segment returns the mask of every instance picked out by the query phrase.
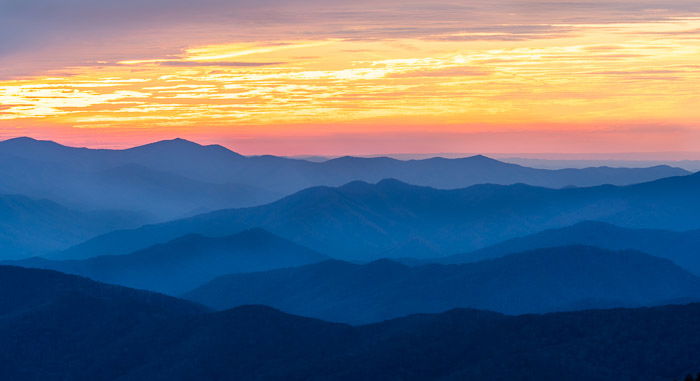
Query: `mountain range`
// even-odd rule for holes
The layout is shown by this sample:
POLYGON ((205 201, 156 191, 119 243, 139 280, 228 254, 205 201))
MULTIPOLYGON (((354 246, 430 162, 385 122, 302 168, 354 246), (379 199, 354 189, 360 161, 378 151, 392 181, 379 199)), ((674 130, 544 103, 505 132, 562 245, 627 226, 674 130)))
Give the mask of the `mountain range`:
POLYGON ((289 315, 267 307, 247 306, 220 312, 209 312, 197 305, 165 296, 108 285, 50 271, 0 266, 0 373, 4 379, 17 381, 42 380, 233 380, 455 380, 474 379, 507 380, 515 378, 550 380, 671 380, 699 370, 696 353, 700 346, 700 337, 691 333, 700 330, 700 304, 651 308, 605 310, 518 316, 504 316, 497 313, 462 309, 435 315, 416 315, 371 325, 355 327, 289 315))
POLYGON ((150 213, 153 218, 163 220, 219 209, 260 205, 306 188, 320 185, 337 186, 356 180, 376 182, 386 178, 396 178, 409 183, 444 188, 458 188, 483 183, 507 184, 522 183, 547 187, 584 186, 607 184, 623 185, 688 174, 686 170, 665 166, 642 168, 613 168, 607 167, 554 170, 535 169, 506 163, 480 156, 457 159, 398 160, 387 158, 367 158, 345 157, 319 162, 315 162, 272 156, 244 156, 218 145, 201 145, 181 139, 162 141, 123 150, 92 149, 68 147, 49 141, 40 141, 29 138, 16 138, 0 142, 0 193, 15 193, 37 198, 47 198, 71 207, 90 209, 125 209, 150 213))
POLYGON ((537 250, 515 254, 494 260, 462 265, 430 265, 411 267, 387 260, 361 265, 335 261, 257 273, 226 275, 185 294, 184 298, 221 310, 243 305, 257 304, 270 306, 289 313, 332 321, 356 324, 375 322, 412 314, 441 312, 456 308, 471 308, 511 314, 536 313, 610 307, 660 305, 683 299, 700 301, 700 278, 693 276, 669 261, 630 251, 615 252, 584 246, 572 246, 537 250))
MULTIPOLYGON (((65 147, 49 142, 38 142, 30 140, 0 142, 0 192, 23 195, 35 198, 49 199, 75 209, 89 210, 108 209, 128 210, 149 215, 152 220, 164 220, 181 217, 218 209, 257 205, 272 201, 283 196, 252 185, 243 185, 224 181, 208 182, 187 177, 175 169, 177 164, 185 165, 191 152, 182 152, 182 157, 175 148, 164 159, 172 163, 173 167, 159 166, 158 147, 132 151, 111 151, 79 149, 65 147), (123 153, 124 159, 113 153, 123 153), (140 157, 144 160, 143 164, 139 162, 140 157)), ((204 158, 200 166, 207 167, 204 158)))
POLYGON ((337 188, 325 187, 310 188, 264 206, 219 211, 159 224, 154 224, 135 229, 112 232, 92 239, 65 251, 64 256, 82 257, 106 254, 123 254, 192 233, 214 236, 228 235, 242 230, 259 227, 304 246, 342 260, 371 260, 387 257, 407 257, 432 258, 480 249, 509 239, 590 220, 597 220, 631 228, 647 228, 677 230, 700 229, 700 197, 700 173, 621 187, 607 185, 587 188, 553 189, 521 185, 479 185, 457 190, 445 190, 409 185, 396 180, 386 180, 373 184, 356 181, 337 188))
POLYGON ((588 245, 613 250, 635 250, 642 251, 655 256, 668 259, 697 275, 700 275, 700 230, 681 232, 664 230, 644 229, 629 229, 601 222, 586 221, 568 227, 548 230, 531 235, 510 240, 482 249, 467 253, 429 260, 430 263, 441 263, 446 264, 465 263, 500 257, 509 254, 533 249, 571 245, 588 245))
POLYGON ((207 237, 199 235, 187 235, 166 243, 157 245, 126 255, 114 255, 100 256, 82 260, 49 260, 41 258, 31 258, 9 263, 21 266, 57 270, 62 272, 81 275, 104 282, 171 294, 180 294, 219 276, 232 273, 260 271, 315 263, 327 260, 328 257, 283 239, 261 229, 252 229, 229 236, 221 237, 207 237))
POLYGON ((700 371, 697 355, 700 345, 700 289, 700 174, 665 165, 631 168, 585 167, 570 169, 535 169, 482 156, 410 160, 382 157, 296 158, 242 155, 220 145, 202 145, 182 139, 166 140, 127 149, 87 149, 23 137, 0 142, 0 380, 26 381, 345 380, 617 380, 674 380, 700 371))

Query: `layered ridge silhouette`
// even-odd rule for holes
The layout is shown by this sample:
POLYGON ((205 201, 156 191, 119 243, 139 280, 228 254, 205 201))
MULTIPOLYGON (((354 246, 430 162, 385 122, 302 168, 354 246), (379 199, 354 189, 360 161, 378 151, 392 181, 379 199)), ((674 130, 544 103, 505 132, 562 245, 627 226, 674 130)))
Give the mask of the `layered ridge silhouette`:
POLYGON ((17 138, 0 142, 0 193, 20 193, 31 197, 46 198, 72 206, 95 208, 130 209, 149 213, 156 219, 170 219, 208 210, 259 205, 312 186, 337 186, 356 180, 375 182, 385 178, 395 178, 411 183, 442 188, 457 188, 482 183, 510 184, 519 183, 551 187, 600 185, 608 183, 622 185, 687 174, 685 170, 664 166, 644 168, 613 168, 605 167, 578 169, 552 170, 533 169, 478 156, 460 159, 435 159, 402 161, 388 158, 366 158, 346 157, 320 162, 314 162, 271 156, 243 156, 219 145, 201 145, 181 139, 162 141, 123 150, 104 150, 68 147, 49 141, 40 141, 28 138, 17 138))
POLYGON ((257 273, 228 275, 214 280, 183 296, 216 309, 226 309, 241 305, 260 304, 271 306, 290 313, 333 321, 357 324, 375 322, 412 314, 441 312, 459 307, 489 310, 511 314, 536 313, 611 307, 661 305, 680 300, 700 300, 700 280, 669 261, 630 251, 617 252, 583 246, 570 246, 524 252, 489 261, 462 265, 430 265, 411 267, 387 260, 383 260, 364 265, 334 261, 294 268, 257 273))
POLYGON ((15 265, 48 269, 86 276, 93 279, 116 284, 172 294, 177 294, 187 291, 221 275, 239 272, 249 272, 304 265, 328 260, 326 256, 276 236, 262 229, 252 229, 229 236, 215 238, 198 235, 187 235, 164 244, 157 245, 126 255, 100 256, 82 260, 57 261, 40 258, 33 258, 12 262, 15 265))
POLYGON ((678 230, 700 229, 700 197, 700 173, 622 187, 608 186, 559 190, 521 185, 504 186, 494 185, 479 185, 457 190, 445 190, 409 185, 396 180, 384 180, 376 184, 353 182, 337 188, 325 187, 310 188, 265 206, 220 211, 136 229, 112 232, 95 238, 65 251, 66 256, 81 257, 105 254, 123 254, 192 233, 216 236, 231 234, 245 229, 260 227, 280 236, 338 259, 371 260, 386 257, 414 257, 431 258, 479 249, 505 240, 590 220, 597 220, 631 228, 648 228, 678 230))
POLYGON ((0 259, 17 258, 41 254, 51 251, 63 250, 96 235, 102 234, 113 230, 139 226, 150 220, 141 214, 125 211, 102 210, 96 211, 87 211, 72 209, 46 199, 35 199, 19 195, 0 195, 0 259))
POLYGON ((697 275, 700 274, 700 230, 695 230, 682 232, 650 229, 629 229, 601 222, 591 221, 585 221, 574 225, 558 229, 548 230, 531 235, 510 240, 482 249, 471 252, 429 260, 433 262, 447 264, 464 263, 499 257, 516 252, 534 249, 570 245, 587 245, 614 250, 640 250, 655 256, 668 259, 697 275))
POLYGON ((497 313, 462 309, 435 315, 416 315, 372 325, 355 327, 289 315, 267 307, 249 306, 213 313, 191 303, 155 294, 107 285, 50 271, 0 266, 0 373, 5 378, 18 381, 47 379, 94 380, 166 380, 217 379, 296 380, 343 380, 510 379, 523 376, 540 380, 611 380, 628 379, 651 380, 679 378, 698 369, 696 352, 700 345, 700 336, 692 334, 700 329, 700 304, 651 308, 606 310, 509 317, 497 313))

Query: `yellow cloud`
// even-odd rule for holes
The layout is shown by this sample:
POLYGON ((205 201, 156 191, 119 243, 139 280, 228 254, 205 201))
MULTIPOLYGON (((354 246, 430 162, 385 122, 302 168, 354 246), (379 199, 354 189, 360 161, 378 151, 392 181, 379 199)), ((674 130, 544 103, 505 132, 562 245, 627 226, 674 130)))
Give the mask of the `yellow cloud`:
POLYGON ((700 28, 699 19, 676 19, 658 23, 560 25, 573 30, 565 36, 533 40, 430 40, 419 38, 355 40, 326 39, 222 44, 188 48, 178 57, 121 61, 119 65, 94 66, 71 68, 73 75, 37 77, 22 80, 0 81, 0 120, 32 120, 81 127, 95 126, 168 128, 174 125, 196 128, 200 126, 272 126, 278 124, 306 124, 311 127, 381 118, 383 124, 425 121, 432 128, 452 129, 454 125, 501 125, 509 129, 528 128, 539 123, 559 123, 577 126, 633 120, 662 121, 684 124, 700 120, 698 105, 700 42, 666 33, 700 28), (220 60, 252 58, 256 60, 227 65, 220 60), (186 67, 159 65, 171 61, 189 62, 186 67), (256 65, 261 62, 285 62, 278 65, 256 65))

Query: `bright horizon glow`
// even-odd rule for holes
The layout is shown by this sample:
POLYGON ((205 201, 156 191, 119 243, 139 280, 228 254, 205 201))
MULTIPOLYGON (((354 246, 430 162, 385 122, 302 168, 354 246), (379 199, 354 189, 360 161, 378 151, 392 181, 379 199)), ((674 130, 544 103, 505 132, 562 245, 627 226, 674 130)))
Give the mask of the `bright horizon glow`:
MULTIPOLYGON (((160 31, 140 25, 134 26, 128 37, 100 36, 101 47, 87 53, 81 43, 90 44, 89 36, 39 49, 0 54, 0 59, 9 70, 0 80, 0 138, 30 136, 75 145, 120 148, 178 136, 203 143, 220 143, 245 154, 322 155, 449 152, 501 153, 540 153, 679 152, 700 152, 700 18, 694 9, 665 9, 624 7, 618 16, 601 2, 595 10, 552 3, 543 13, 542 3, 523 0, 497 3, 494 9, 477 2, 477 10, 422 3, 411 9, 388 1, 382 13, 331 5, 302 20, 285 20, 249 26, 239 34, 240 26, 224 27, 218 20, 196 23, 175 18, 160 31), (391 11, 404 12, 406 20, 392 16, 391 11), (152 48, 154 43, 164 46, 162 50, 152 48), (475 24, 465 29, 464 20, 475 24)), ((290 15, 302 14, 303 7, 290 1, 290 15)), ((249 9, 249 14, 268 19, 249 9)))

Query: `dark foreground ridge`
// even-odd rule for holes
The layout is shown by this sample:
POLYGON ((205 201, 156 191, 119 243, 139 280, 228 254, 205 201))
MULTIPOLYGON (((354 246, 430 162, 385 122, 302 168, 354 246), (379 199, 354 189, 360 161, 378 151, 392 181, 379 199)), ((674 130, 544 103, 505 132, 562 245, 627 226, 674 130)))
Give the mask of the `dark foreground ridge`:
POLYGON ((469 379, 508 380, 512 379, 545 380, 671 380, 700 369, 697 355, 700 345, 700 304, 651 308, 606 310, 509 317, 495 313, 470 310, 456 310, 436 315, 417 315, 368 326, 355 327, 289 315, 267 307, 247 306, 216 313, 207 312, 194 304, 155 294, 102 284, 55 272, 2 266, 0 273, 0 375, 6 380, 151 380, 462 380, 469 379))

